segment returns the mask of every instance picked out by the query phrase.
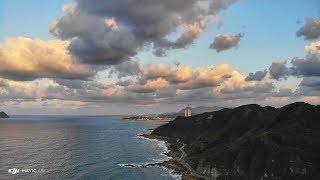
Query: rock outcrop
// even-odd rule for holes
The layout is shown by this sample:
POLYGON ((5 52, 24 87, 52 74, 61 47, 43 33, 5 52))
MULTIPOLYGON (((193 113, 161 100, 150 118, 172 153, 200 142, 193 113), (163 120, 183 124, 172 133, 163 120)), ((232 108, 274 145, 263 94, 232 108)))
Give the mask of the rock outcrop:
POLYGON ((0 118, 9 118, 9 117, 6 113, 2 112, 0 112, 0 118))

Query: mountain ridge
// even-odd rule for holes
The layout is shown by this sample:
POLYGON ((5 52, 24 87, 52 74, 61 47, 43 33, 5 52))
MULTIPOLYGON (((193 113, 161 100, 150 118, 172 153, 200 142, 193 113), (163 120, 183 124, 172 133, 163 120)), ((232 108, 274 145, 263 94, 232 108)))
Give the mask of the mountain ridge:
POLYGON ((311 105, 303 102, 297 102, 279 108, 275 108, 268 106, 264 107, 254 104, 246 105, 231 109, 227 108, 214 112, 210 112, 197 115, 190 117, 178 117, 173 121, 159 127, 152 132, 152 135, 166 137, 174 147, 177 140, 187 144, 185 150, 188 155, 185 160, 199 173, 208 177, 226 179, 247 179, 251 180, 260 179, 309 179, 314 180, 320 178, 320 155, 317 154, 320 152, 320 106, 311 105))
POLYGON ((188 107, 184 108, 177 112, 167 113, 161 114, 158 116, 166 116, 173 117, 184 116, 184 113, 186 109, 191 109, 193 115, 200 114, 207 112, 211 112, 220 110, 224 108, 224 107, 215 106, 209 107, 211 106, 199 106, 197 107, 188 107))

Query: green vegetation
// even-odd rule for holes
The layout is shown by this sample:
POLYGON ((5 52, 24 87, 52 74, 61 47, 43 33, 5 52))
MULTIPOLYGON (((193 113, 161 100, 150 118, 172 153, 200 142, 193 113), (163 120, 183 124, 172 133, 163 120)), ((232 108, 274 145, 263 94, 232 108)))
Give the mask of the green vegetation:
MULTIPOLYGON (((161 136, 169 138, 169 142, 174 142, 177 140, 186 144, 185 150, 188 155, 185 160, 200 174, 220 179, 254 180, 259 179, 271 180, 275 179, 292 180, 308 179, 313 180, 320 179, 320 106, 315 106, 304 103, 294 103, 278 109, 270 107, 262 107, 258 105, 247 105, 232 109, 223 109, 219 111, 202 114, 190 117, 178 117, 173 121, 154 130, 152 135, 161 136)), ((178 147, 172 147, 173 154, 179 152, 178 147)))

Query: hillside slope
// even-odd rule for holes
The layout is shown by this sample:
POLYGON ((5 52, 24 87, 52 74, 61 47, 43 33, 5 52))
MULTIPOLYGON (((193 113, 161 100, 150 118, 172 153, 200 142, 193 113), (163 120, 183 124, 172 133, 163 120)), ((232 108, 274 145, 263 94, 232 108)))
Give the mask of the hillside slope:
POLYGON ((2 112, 0 112, 0 118, 9 118, 9 117, 6 113, 2 112))
POLYGON ((186 144, 185 149, 188 155, 186 161, 200 174, 219 179, 248 179, 252 180, 261 179, 282 179, 286 180, 305 179, 320 179, 320 106, 315 106, 304 103, 294 103, 278 109, 271 107, 262 107, 258 105, 247 105, 232 109, 223 109, 219 111, 210 113, 206 113, 190 117, 179 117, 175 120, 154 130, 152 135, 168 137, 173 143, 177 140, 186 144))

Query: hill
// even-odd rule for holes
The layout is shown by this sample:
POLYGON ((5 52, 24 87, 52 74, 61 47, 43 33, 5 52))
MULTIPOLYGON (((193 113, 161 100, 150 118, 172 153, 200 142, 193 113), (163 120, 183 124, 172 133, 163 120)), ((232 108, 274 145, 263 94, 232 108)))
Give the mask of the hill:
POLYGON ((166 137, 171 145, 170 149, 175 154, 179 154, 177 146, 182 143, 186 145, 184 149, 187 155, 185 160, 198 174, 215 179, 247 180, 266 179, 300 180, 305 179, 313 180, 320 179, 320 105, 316 106, 305 103, 294 103, 278 109, 271 107, 262 107, 258 105, 247 105, 232 109, 223 109, 219 111, 206 113, 189 117, 178 117, 174 120, 154 130, 151 135, 166 137))
POLYGON ((222 107, 214 106, 212 107, 201 106, 197 107, 193 107, 195 108, 189 107, 184 108, 179 111, 175 113, 160 114, 159 116, 162 117, 175 117, 173 118, 180 116, 184 116, 184 113, 186 109, 191 109, 193 115, 200 114, 207 112, 211 112, 216 111, 223 109, 222 107))
POLYGON ((9 117, 6 113, 2 112, 0 112, 0 118, 9 118, 9 117))

